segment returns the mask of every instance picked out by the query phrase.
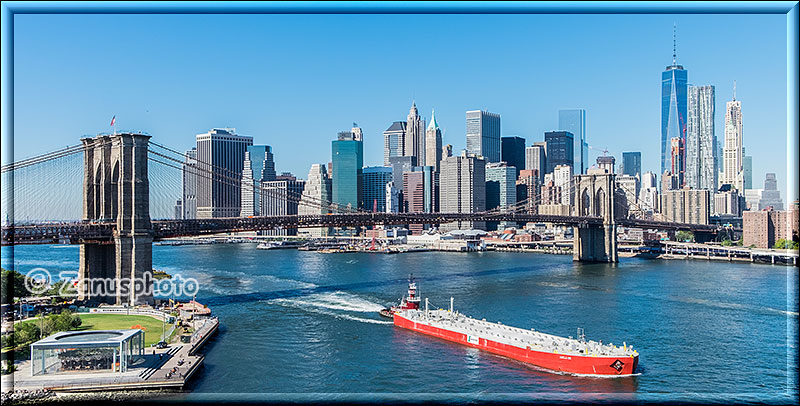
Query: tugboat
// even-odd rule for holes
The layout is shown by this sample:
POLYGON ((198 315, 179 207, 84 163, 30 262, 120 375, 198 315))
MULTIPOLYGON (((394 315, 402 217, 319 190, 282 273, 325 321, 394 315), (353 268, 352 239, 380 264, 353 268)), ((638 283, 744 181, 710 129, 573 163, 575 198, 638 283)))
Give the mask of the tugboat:
POLYGON ((417 295, 417 286, 413 279, 413 274, 409 275, 408 296, 402 298, 400 304, 396 306, 392 306, 391 308, 385 308, 379 311, 380 315, 387 318, 393 319, 395 313, 402 310, 415 310, 419 309, 420 303, 420 299, 417 295))

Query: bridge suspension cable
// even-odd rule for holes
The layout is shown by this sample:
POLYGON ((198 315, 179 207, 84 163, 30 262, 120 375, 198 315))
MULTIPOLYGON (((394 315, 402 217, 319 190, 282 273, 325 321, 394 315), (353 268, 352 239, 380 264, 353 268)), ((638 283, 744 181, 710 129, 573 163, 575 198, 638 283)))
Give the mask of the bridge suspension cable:
POLYGON ((153 161, 178 170, 184 170, 183 166, 187 159, 197 162, 196 166, 186 169, 195 175, 224 185, 242 189, 251 192, 258 189, 262 196, 271 196, 276 198, 293 202, 321 210, 334 210, 345 213, 352 212, 366 212, 359 209, 344 206, 329 202, 306 195, 270 188, 265 188, 261 185, 257 185, 242 181, 239 176, 227 169, 192 158, 187 157, 186 155, 175 150, 155 143, 150 144, 179 156, 184 159, 178 159, 172 156, 150 149, 150 153, 160 158, 153 161), (165 159, 172 162, 164 162, 165 159))

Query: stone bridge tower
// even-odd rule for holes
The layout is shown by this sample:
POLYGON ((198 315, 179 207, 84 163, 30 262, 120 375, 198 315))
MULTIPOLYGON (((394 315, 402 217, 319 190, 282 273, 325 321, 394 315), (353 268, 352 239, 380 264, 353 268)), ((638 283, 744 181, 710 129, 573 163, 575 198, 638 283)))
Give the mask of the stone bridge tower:
POLYGON ((574 175, 574 180, 576 193, 575 216, 599 216, 603 218, 603 226, 585 225, 579 225, 574 228, 573 241, 573 260, 584 262, 618 262, 616 233, 615 210, 615 175, 603 169, 590 169, 587 174, 574 175))
POLYGON ((152 293, 152 247, 153 235, 149 211, 148 146, 150 136, 130 133, 82 138, 84 149, 84 187, 83 220, 88 221, 112 221, 116 223, 112 244, 82 244, 80 248, 79 283, 79 299, 122 305, 152 304, 153 300, 152 293))

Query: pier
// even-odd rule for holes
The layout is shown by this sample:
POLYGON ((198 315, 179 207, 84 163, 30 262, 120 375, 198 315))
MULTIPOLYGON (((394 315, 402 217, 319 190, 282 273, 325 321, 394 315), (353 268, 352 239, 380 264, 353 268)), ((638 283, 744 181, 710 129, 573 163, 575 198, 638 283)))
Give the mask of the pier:
POLYGON ((619 250, 622 256, 638 256, 668 259, 699 259, 734 262, 741 262, 764 263, 776 265, 798 265, 798 251, 788 250, 760 249, 736 246, 727 246, 667 241, 661 241, 658 246, 642 246, 620 245, 619 250))
POLYGON ((127 390, 182 390, 188 382, 203 364, 205 356, 197 352, 218 330, 219 322, 216 317, 194 320, 196 328, 188 343, 177 343, 162 349, 151 347, 146 349, 144 355, 129 366, 127 372, 75 373, 63 373, 31 376, 31 361, 22 362, 18 366, 19 370, 14 373, 3 377, 3 385, 14 390, 37 390, 44 389, 56 392, 94 392, 127 390))

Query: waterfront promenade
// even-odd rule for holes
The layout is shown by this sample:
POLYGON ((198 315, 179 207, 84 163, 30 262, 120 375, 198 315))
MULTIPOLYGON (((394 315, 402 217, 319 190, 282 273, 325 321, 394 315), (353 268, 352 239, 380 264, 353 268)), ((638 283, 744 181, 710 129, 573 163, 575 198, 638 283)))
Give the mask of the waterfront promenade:
POLYGON ((166 389, 181 390, 203 364, 205 356, 197 352, 219 328, 218 318, 209 318, 194 321, 195 331, 189 343, 172 344, 163 349, 147 348, 144 355, 130 365, 128 371, 121 373, 110 372, 92 373, 66 373, 31 376, 31 361, 27 360, 17 363, 18 370, 13 374, 3 376, 3 386, 16 391, 45 389, 57 392, 86 392, 128 390, 159 390, 166 389))

